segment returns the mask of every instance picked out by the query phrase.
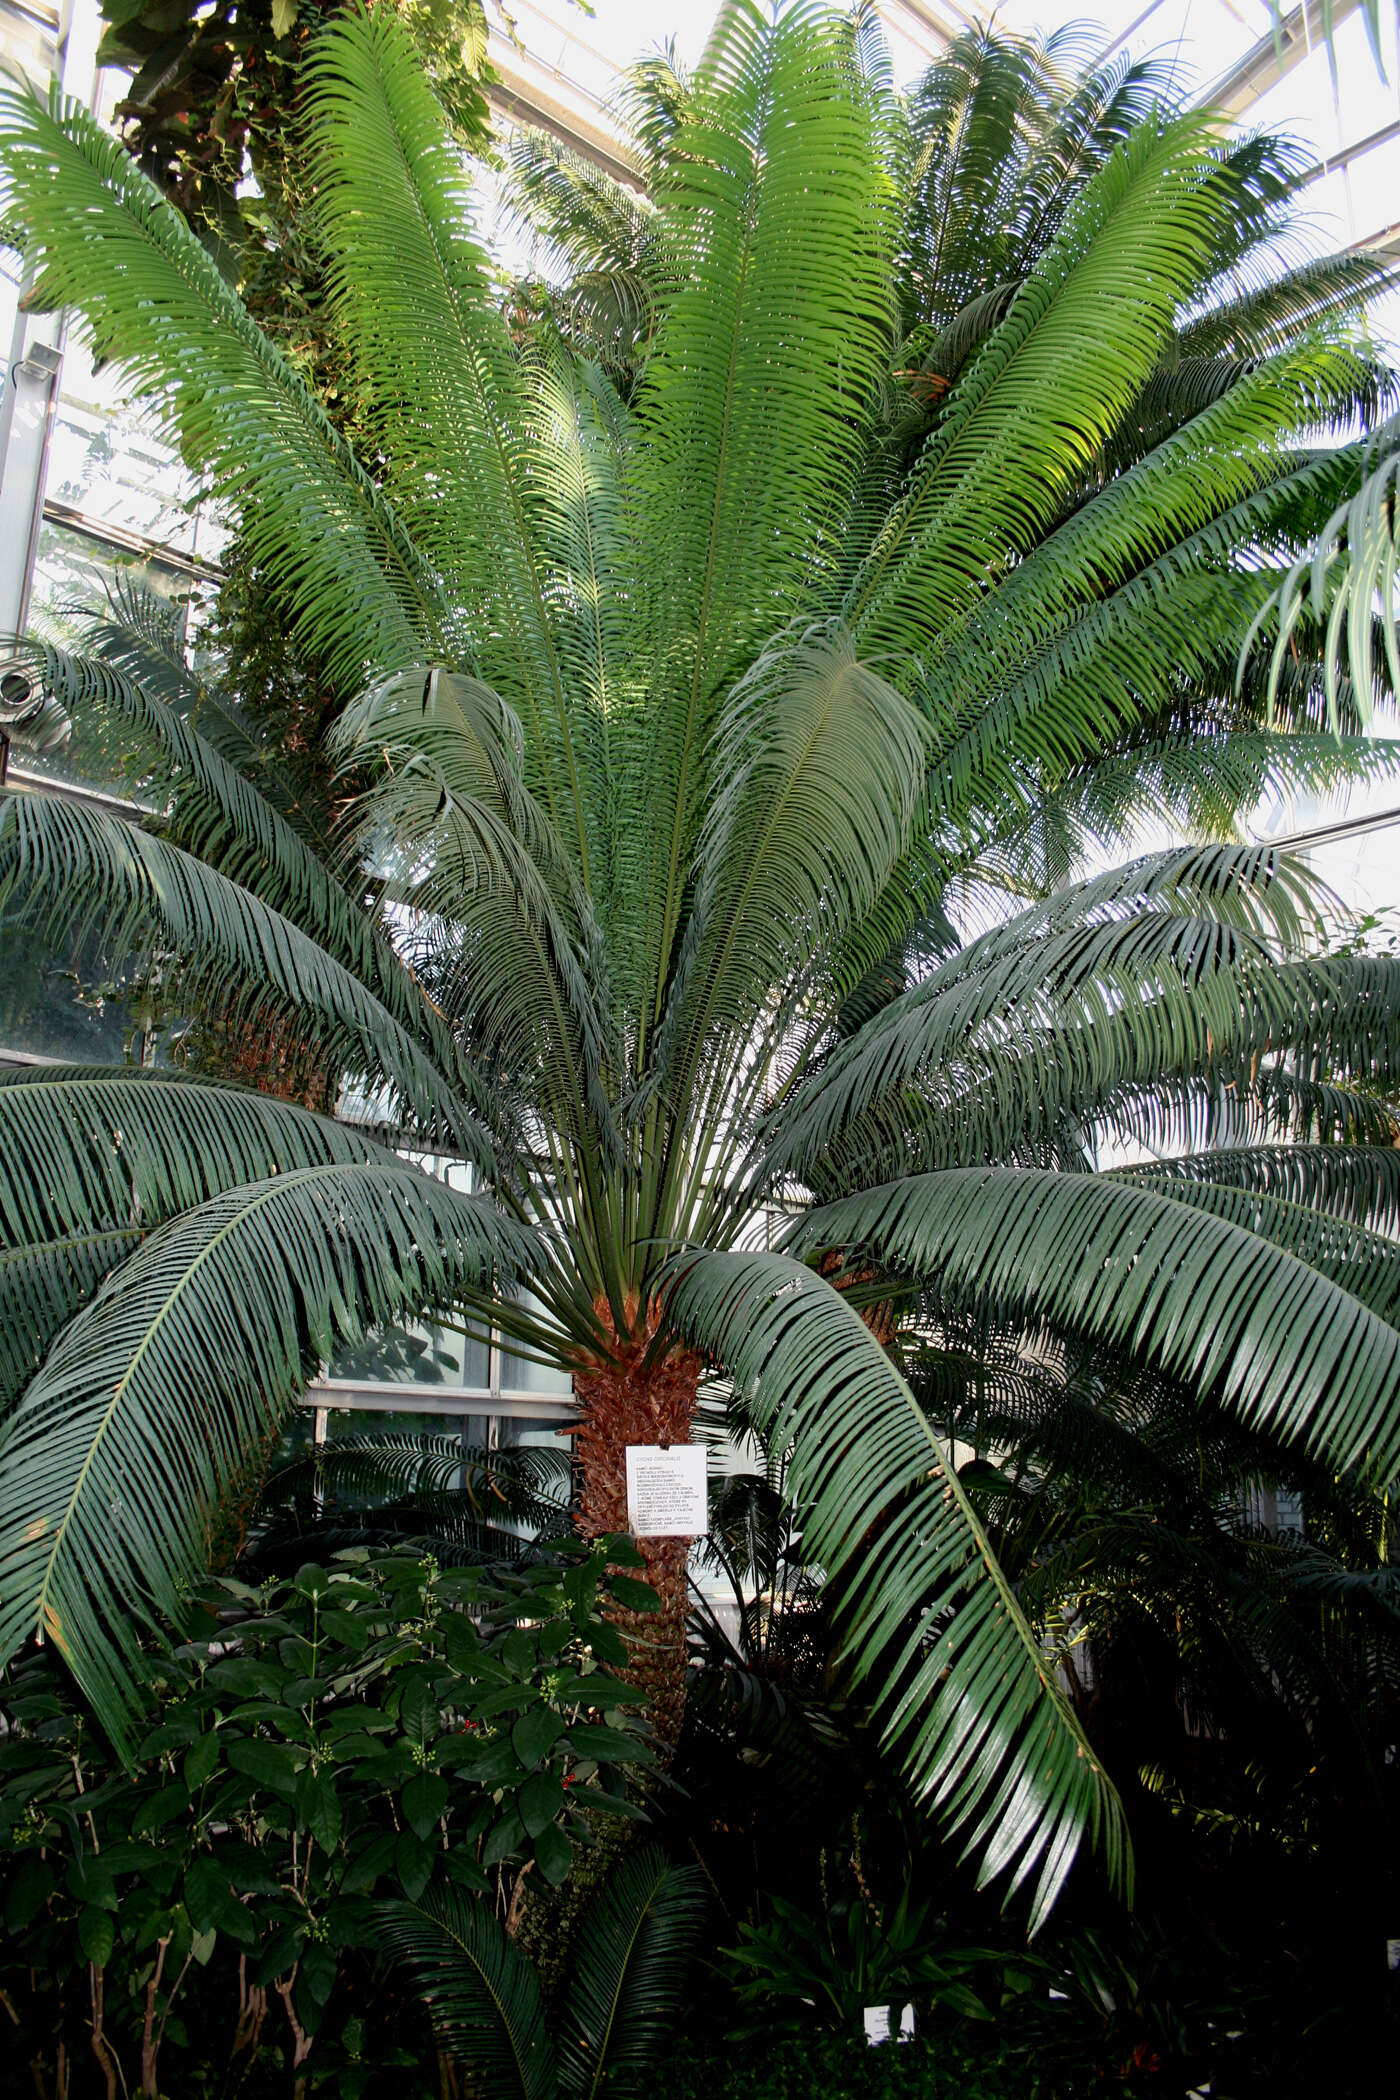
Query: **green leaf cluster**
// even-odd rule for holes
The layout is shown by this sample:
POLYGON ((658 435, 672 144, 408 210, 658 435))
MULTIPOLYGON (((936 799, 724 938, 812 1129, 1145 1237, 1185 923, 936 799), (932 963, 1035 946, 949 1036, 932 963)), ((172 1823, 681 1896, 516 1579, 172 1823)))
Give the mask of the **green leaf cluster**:
MULTIPOLYGON (((627 1653, 609 1618, 608 1558, 636 1562, 627 1540, 563 1544, 531 1565, 489 1574, 401 1554, 351 1550, 256 1591, 229 1578, 201 1593, 198 1638, 151 1652, 145 1660, 143 1730, 122 1768, 42 1656, 13 1665, 0 1692, 7 1734, 0 1748, 0 1867, 8 1937, 4 1984, 26 2034, 63 2033, 88 1998, 88 1967, 111 1973, 114 2007, 150 1988, 164 2020, 189 1967, 244 1970, 252 1988, 285 1992, 302 2030, 315 2036, 349 1950, 379 1948, 378 1903, 432 1901, 436 1891, 490 1904, 527 1869, 554 1885, 568 1876, 576 1847, 596 1842, 598 1816, 636 1818, 627 1777, 652 1759, 633 1688, 613 1675, 627 1653)), ((617 1575, 631 1607, 644 1585, 617 1575)))

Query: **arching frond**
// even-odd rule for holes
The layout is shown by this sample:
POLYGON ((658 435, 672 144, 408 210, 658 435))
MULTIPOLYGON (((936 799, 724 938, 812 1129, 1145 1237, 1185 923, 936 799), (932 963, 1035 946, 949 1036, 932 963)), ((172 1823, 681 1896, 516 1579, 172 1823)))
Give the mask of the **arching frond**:
POLYGON ((684 2006, 693 1981, 696 1945, 708 1903, 707 1883, 700 1867, 669 1865, 658 1847, 646 1846, 623 1857, 585 1916, 575 1943, 575 1965, 562 2011, 559 2050, 559 2093, 584 2100, 652 2078, 684 2006))
POLYGON ((186 1588, 203 1572, 215 1510, 268 1441, 304 1379, 338 1344, 427 1301, 447 1302, 465 1284, 531 1264, 530 1244, 484 1199, 467 1197, 395 1160, 301 1167, 240 1186, 160 1226, 71 1320, 0 1432, 0 1653, 38 1636, 57 1646, 116 1742, 138 1709, 140 1636, 180 1622, 186 1588))
POLYGON ((496 684, 531 726, 528 763, 531 783, 588 880, 588 823, 573 750, 573 734, 550 630, 545 581, 532 543, 524 386, 503 316, 493 296, 488 259, 469 234, 466 163, 419 64, 412 36, 392 10, 343 14, 323 32, 312 62, 309 118, 316 227, 331 264, 331 294, 340 332, 367 398, 370 427, 388 462, 388 482, 418 543, 444 578, 456 620, 447 660, 496 684))
POLYGON ((479 1062, 497 1072, 529 1067, 523 1083, 564 1128, 577 1121, 574 1111, 588 1103, 596 1132, 610 1133, 613 1119, 603 1086, 603 1065, 618 1063, 606 1010, 599 935, 580 879, 554 827, 520 777, 519 725, 497 694, 476 679, 438 672, 408 674, 371 689, 337 724, 336 747, 347 753, 379 754, 389 775, 362 806, 366 846, 405 870, 391 882, 389 895, 414 915, 399 940, 442 1011, 464 1029, 479 1062))
MULTIPOLYGON (((70 713, 92 712, 127 723, 159 751, 166 764, 171 805, 167 819, 177 843, 248 889, 295 922, 360 977, 395 980, 395 959, 386 946, 377 949, 365 917, 322 861, 260 790, 181 713, 152 688, 101 654, 77 655, 50 642, 28 644, 19 661, 31 663, 44 688, 70 713)), ((118 632, 106 625, 97 638, 112 648, 118 632)), ((412 1009, 400 996, 400 1020, 412 1009)))
POLYGON ((10 796, 0 808, 0 896, 20 897, 37 922, 102 930, 109 942, 134 946, 155 936, 171 946, 182 981, 198 983, 206 996, 246 993, 254 1002, 297 1017, 306 1031, 374 1082, 394 1087, 401 1115, 444 1135, 485 1166, 493 1155, 484 1124, 454 1089, 454 1079, 488 1111, 486 1090, 464 1066, 448 1078, 433 1064, 410 1034, 354 975, 283 916, 198 859, 104 812, 51 798, 10 796))
POLYGON ((854 1310, 821 1277, 778 1255, 696 1252, 677 1256, 669 1308, 677 1326, 724 1365, 778 1446, 792 1445, 788 1488, 804 1511, 803 1550, 837 1584, 847 1655, 868 1690, 884 1737, 898 1752, 912 1783, 977 1859, 981 1883, 1006 1873, 1013 1889, 1033 1878, 1032 1929, 1043 1921, 1084 1839, 1099 1847, 1114 1884, 1129 1887, 1131 1868, 1121 1805, 1078 1723, 1052 1682, 1046 1659, 983 1535, 955 1471, 901 1376, 854 1310))
POLYGON ((984 580, 1039 539, 1079 474, 1137 395, 1160 352, 1180 301, 1208 253, 1222 200, 1200 176, 1200 135, 1196 123, 1180 120, 1157 135, 1144 129, 1084 189, 1054 241, 966 376, 921 460, 908 491, 850 594, 848 614, 860 652, 918 651, 975 601, 984 580), (1112 306, 1112 328, 1100 317, 1112 306))
POLYGON ((381 1902, 373 1910, 386 1953, 404 1968, 429 2005, 435 2031, 446 2047, 465 2056, 484 2100, 557 2100, 557 2054, 547 2030, 537 1975, 490 1909, 478 1899, 446 1886, 428 1891, 420 1903, 381 1902))
POLYGON ((717 785, 698 847, 686 947, 672 984, 654 1059, 654 1084, 688 1094, 692 1072, 706 1047, 719 1063, 725 1092, 733 1087, 733 1071, 777 986, 792 1000, 813 984, 847 931, 874 908, 907 844, 924 781, 925 743, 922 721, 895 688, 858 660, 840 629, 810 634, 764 654, 728 697, 716 725, 712 761, 717 785))
POLYGON ((1333 1217, 1393 1235, 1400 1227, 1400 1148, 1393 1143, 1356 1145, 1342 1143, 1211 1147, 1206 1151, 1152 1161, 1145 1166, 1113 1170, 1132 1180, 1143 1172, 1152 1178, 1211 1184, 1274 1196, 1289 1203, 1309 1205, 1333 1217))
MULTIPOLYGON (((1294 633, 1305 610, 1325 627, 1324 666, 1329 714, 1335 724, 1342 663, 1349 669, 1351 690, 1365 715, 1374 686, 1378 641, 1392 692, 1400 689, 1400 622, 1395 613, 1400 572, 1400 417, 1393 417, 1376 432, 1366 447, 1367 472, 1358 489, 1322 526, 1311 549, 1288 571, 1267 610, 1277 621, 1277 635, 1270 660, 1269 689, 1271 700, 1278 688, 1294 633)), ((1261 613, 1242 650, 1241 669, 1265 620, 1261 613)))
POLYGON ((1007 1318, 1041 1318, 1070 1333, 1129 1349, 1201 1393, 1217 1394, 1250 1422, 1381 1480, 1390 1478, 1400 1454, 1400 1414, 1394 1404, 1400 1370, 1400 1333, 1331 1280, 1258 1234, 1147 1188, 1101 1176, 1000 1168, 971 1168, 913 1177, 825 1205, 800 1222, 789 1237, 793 1248, 855 1247, 918 1277, 952 1303, 979 1298, 1007 1318))
MULTIPOLYGON (((972 1099, 984 1083, 1014 1118, 1107 1074, 1118 1057, 1117 1078, 1126 1079, 1139 1052, 1157 1074, 1176 1072, 1194 1055, 1203 1067, 1244 1040, 1253 1048, 1287 1004, 1286 978, 1271 995, 1269 933, 1295 940, 1311 901, 1303 870, 1265 848, 1204 847, 1151 856, 1060 892, 963 948, 882 1009, 810 1079, 778 1138, 774 1161, 799 1169, 846 1139, 883 1098, 892 1110, 891 1131, 927 1121, 911 1097, 916 1081, 931 1084, 944 1112, 946 1140, 1001 1151, 991 1129, 969 1120, 972 1099), (1241 1026, 1241 1000, 1252 991, 1254 1020, 1241 1026)), ((1381 981, 1397 994, 1400 976, 1382 971, 1381 981)))
POLYGON ((1255 1232, 1331 1279, 1390 1324, 1400 1326, 1400 1240, 1264 1191, 1137 1169, 1119 1177, 1255 1232))
POLYGON ((0 1415, 6 1410, 73 1312, 148 1233, 180 1212, 227 1190, 290 1167, 386 1159, 387 1155, 358 1132, 277 1100, 156 1071, 46 1068, 0 1072, 0 1369, 0 1415))
POLYGON ((1400 769, 1400 739, 1341 737, 1306 731, 1291 733, 1222 729, 1212 732, 1203 725, 1129 743, 1119 756, 1073 769, 1060 788, 1049 787, 983 851, 1004 854, 1009 872, 1029 886, 1055 888, 1074 879, 1092 854, 1131 848, 1149 825, 1164 824, 1192 836, 1240 837, 1243 813, 1268 802, 1336 792, 1355 782, 1393 780, 1400 769))
POLYGON ((1353 251, 1304 262, 1210 308, 1191 320, 1180 330, 1179 343, 1183 356, 1248 358, 1269 354, 1295 340, 1299 329, 1359 312, 1394 285, 1395 267, 1378 257, 1353 251))
POLYGON ((881 367, 888 319, 885 219, 868 109, 849 68, 840 27, 818 8, 796 6, 772 20, 751 0, 726 0, 657 197, 661 236, 676 260, 677 287, 661 321, 634 408, 644 445, 636 466, 635 545, 644 562, 649 693, 612 735, 622 788, 618 832, 636 902, 646 914, 634 934, 655 1017, 680 914, 689 857, 700 819, 705 747, 717 692, 799 605, 821 565, 857 468, 864 415, 881 367))
POLYGON ((69 308, 82 315, 101 354, 120 363, 218 493, 236 497, 246 538, 279 577, 279 596, 302 644, 352 690, 370 665, 382 671, 416 660, 430 647, 446 608, 405 529, 304 382, 251 318, 187 223, 95 119, 54 90, 47 104, 25 85, 0 84, 0 181, 5 215, 21 233, 39 277, 30 303, 43 310, 69 308))

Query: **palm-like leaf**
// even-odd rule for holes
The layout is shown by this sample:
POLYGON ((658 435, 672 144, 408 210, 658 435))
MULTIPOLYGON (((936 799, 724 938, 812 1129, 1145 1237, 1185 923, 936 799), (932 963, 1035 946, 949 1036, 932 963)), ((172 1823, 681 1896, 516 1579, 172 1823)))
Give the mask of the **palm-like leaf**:
POLYGON ((409 471, 388 477, 414 541, 448 582, 459 631, 447 644, 449 656, 473 653, 482 671, 532 726, 528 747, 535 787, 555 824, 568 834, 586 876, 590 846, 574 747, 576 728, 565 701, 526 513, 530 498, 523 451, 527 428, 510 336, 491 297, 488 259, 464 234, 466 200, 463 161, 415 54, 394 22, 367 15, 343 19, 321 42, 313 71, 311 110, 317 229, 326 253, 333 256, 332 301, 356 373, 368 393, 371 431, 388 459, 409 471))
POLYGON ((1266 1236, 1137 1184, 1035 1169, 966 1168, 907 1179, 820 1207, 792 1234, 794 1247, 854 1247, 932 1284, 951 1303, 979 1297, 1009 1319, 1051 1319, 1071 1331, 1138 1352, 1201 1392, 1218 1390, 1242 1417, 1388 1479, 1400 1458, 1400 1429, 1393 1403, 1400 1366, 1400 1332, 1315 1268, 1277 1247, 1266 1236))
POLYGON ((54 90, 47 104, 28 88, 0 83, 0 116, 7 138, 8 209, 41 273, 38 300, 82 309, 96 338, 157 401, 190 459, 210 472, 212 487, 236 496, 250 544, 300 582, 298 629, 304 641, 352 682, 369 662, 389 666, 416 658, 435 631, 442 607, 425 566, 397 518, 303 381, 254 323, 206 250, 173 207, 94 119, 54 90))
POLYGON ((4 1187, 4 1250, 0 1263, 0 1397, 7 1407, 40 1363, 68 1317, 147 1234, 176 1215, 279 1170, 364 1162, 385 1156, 357 1132, 279 1101, 154 1072, 118 1077, 108 1071, 46 1069, 0 1074, 0 1137, 13 1164, 4 1187))
POLYGON ((868 113, 852 84, 843 40, 821 9, 795 6, 775 36, 753 0, 726 0, 675 147, 658 215, 678 276, 634 408, 648 443, 639 467, 637 535, 646 552, 650 647, 662 684, 631 730, 649 749, 646 804, 619 812, 653 865, 640 884, 648 905, 644 952, 656 990, 665 981, 699 815, 702 769, 715 696, 815 582, 857 467, 863 415, 882 360, 886 278, 880 193, 868 113), (818 215, 808 205, 815 186, 824 200, 818 215))
POLYGON ((388 1952, 407 1969, 428 2002, 438 2040, 465 2061, 473 2086, 488 2100, 592 2100, 599 2092, 636 2093, 654 2079, 656 2058, 671 2032, 688 1984, 693 1948, 708 1897, 700 1869, 670 1867, 655 1846, 629 1854, 615 1869, 581 1923, 557 2041, 547 2030, 536 1976, 485 1904, 445 1888, 417 1903, 385 1902, 375 1907, 388 1952))
POLYGON ((1400 533, 1396 533, 1397 492, 1400 488, 1400 417, 1392 417, 1375 435, 1368 450, 1369 472, 1355 493, 1323 525, 1313 546, 1289 569, 1268 609, 1276 617, 1278 631, 1270 663, 1270 693, 1275 692, 1304 607, 1327 625, 1323 657, 1329 711, 1335 720, 1342 660, 1349 666, 1351 690, 1366 700, 1374 689, 1378 667, 1377 637, 1391 691, 1400 687, 1400 621, 1397 617, 1397 579, 1400 575, 1400 533))
POLYGON ((804 1513, 803 1551, 837 1581, 854 1670, 865 1679, 886 1739, 896 1746, 917 1793, 934 1802, 978 1859, 982 1881, 1008 1871, 1015 1886, 1033 1876, 1033 1928, 1051 1907, 1086 1826, 1091 1829, 1116 1883, 1129 1888, 1131 1872, 1121 1806, 1076 1720, 1054 1686, 1045 1657, 996 1563, 951 1462, 888 1356, 830 1283, 780 1255, 698 1254, 678 1256, 670 1310, 678 1325, 722 1361, 776 1446, 793 1445, 789 1484, 804 1513))
POLYGON ((708 1893, 701 1869, 670 1866, 656 1847, 646 1847, 629 1854, 617 1866, 587 1914, 576 1940, 574 1967, 562 2013, 559 2040, 560 2094, 591 2100, 600 2093, 636 2093, 651 2090, 659 2060, 683 2008, 692 1981, 695 1945, 708 1903, 708 1893))
POLYGON ((429 2002, 435 2031, 448 2048, 463 2055, 470 2065, 473 2084, 486 2100, 554 2100, 558 2090, 555 2051, 547 2030, 537 1977, 492 1912, 482 1903, 449 1887, 433 1890, 421 1903, 387 1902, 376 1905, 375 1913, 386 1951, 406 1969, 429 2002))
POLYGON ((0 1554, 7 1568, 0 1641, 9 1653, 26 1635, 46 1638, 64 1655, 107 1725, 120 1734, 137 1701, 131 1682, 142 1630, 180 1618, 182 1581, 203 1556, 217 1505, 268 1439, 311 1369, 344 1341, 426 1299, 448 1302, 466 1283, 483 1283, 505 1255, 515 1267, 528 1250, 490 1204, 465 1197, 391 1159, 296 1168, 216 1197, 155 1230, 65 1327, 4 1427, 0 1450, 0 1554))
MULTIPOLYGON (((243 987, 252 1001, 296 1017, 325 1047, 359 1071, 393 1088, 403 1115, 481 1161, 491 1158, 490 1139, 440 1069, 357 976, 249 890, 153 834, 96 810, 52 799, 10 796, 0 809, 0 898, 22 893, 37 916, 47 905, 54 919, 100 927, 108 943, 135 948, 153 937, 169 944, 181 975, 216 999, 225 988, 243 987)), ((484 1088, 464 1066, 453 1076, 483 1104, 484 1088)))
POLYGON ((156 691, 153 656, 141 647, 142 636, 128 625, 103 621, 91 633, 93 653, 79 656, 52 644, 20 651, 17 665, 31 670, 42 691, 70 716, 89 711, 127 723, 165 761, 171 804, 168 824, 178 844, 237 881, 293 921, 348 968, 381 988, 402 1020, 415 1003, 405 992, 403 968, 387 939, 375 939, 371 927, 316 852, 244 773, 195 727, 188 714, 156 691), (138 668, 124 669, 120 657, 138 668))

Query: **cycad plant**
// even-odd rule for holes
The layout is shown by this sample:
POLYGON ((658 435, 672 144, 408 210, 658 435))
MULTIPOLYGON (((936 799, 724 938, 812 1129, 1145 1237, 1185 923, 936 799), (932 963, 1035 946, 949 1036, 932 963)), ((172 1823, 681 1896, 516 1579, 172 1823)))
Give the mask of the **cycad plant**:
MULTIPOLYGON (((916 1792, 1042 1915, 1089 1832, 1121 1882, 1128 1856, 1118 1801, 888 1344, 906 1291, 1135 1352, 1195 1391, 1344 1461, 1394 1468, 1400 1335, 1356 1286, 1390 1258, 1367 1228, 1392 1119, 1365 1087, 1400 1051, 1400 970, 1318 952, 1309 889, 1285 857, 1237 844, 1189 846, 1069 882, 1085 851, 1149 815, 1222 831, 1267 781, 1321 781, 1392 763, 1385 747, 1317 730, 1306 634, 1275 722, 1231 689, 1237 647, 1292 549, 1358 474, 1356 447, 1299 443, 1347 422, 1381 382, 1340 326, 1291 332, 1162 420, 1143 395, 1237 250, 1237 172, 1202 120, 1146 119, 1101 158, 913 446, 889 422, 902 241, 884 95, 841 14, 729 0, 665 153, 655 205, 672 270, 631 400, 552 336, 512 337, 470 222, 469 176, 402 32, 387 13, 345 15, 319 45, 308 117, 318 239, 372 441, 357 458, 179 218, 86 115, 15 89, 3 98, 6 209, 37 271, 36 302, 72 306, 172 428, 279 583, 288 630, 339 682, 338 753, 369 782, 334 862, 217 696, 148 635, 112 629, 81 659, 49 647, 30 661, 56 702, 117 710, 162 753, 169 808, 145 830, 89 806, 12 796, 0 812, 0 884, 36 918, 154 947, 169 998, 290 1025, 346 1078, 344 1121, 165 1070, 22 1072, 0 1079, 5 1375, 0 1644, 52 1640, 119 1735, 132 1709, 136 1629, 177 1614, 208 1517, 337 1338, 424 1306, 504 1331, 575 1378, 579 1522, 591 1533, 626 1528, 625 1447, 687 1438, 701 1378, 723 1373, 788 1469, 809 1563, 827 1572, 849 1657, 916 1792), (1190 1154, 1174 1175, 1096 1172, 1105 1130, 1126 1124, 1190 1154), (431 1180, 388 1148, 397 1140, 471 1161, 473 1194, 431 1180), (783 1207, 797 1211, 786 1252, 769 1243, 783 1207)), ((646 1543, 663 1610, 635 1651, 662 1737, 675 1734, 683 1693, 686 1542, 646 1543)))
POLYGON ((449 1888, 431 1893, 417 1904, 393 1900, 376 1906, 384 1951, 406 1970, 427 2002, 439 2044, 468 2068, 472 2092, 485 2100, 595 2100, 595 2096, 647 2093, 655 2089, 660 2060, 684 2002, 708 1895, 701 1868, 669 1866, 656 1847, 646 1846, 621 1859, 581 1920, 573 1944, 571 1969, 554 2024, 548 2023, 538 1976, 489 1908, 449 1888))

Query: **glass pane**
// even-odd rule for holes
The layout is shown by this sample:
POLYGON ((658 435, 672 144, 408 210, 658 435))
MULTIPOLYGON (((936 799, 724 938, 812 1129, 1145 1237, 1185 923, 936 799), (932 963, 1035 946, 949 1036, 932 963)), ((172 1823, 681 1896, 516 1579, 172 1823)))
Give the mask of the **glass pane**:
POLYGON ((12 1052, 75 1063, 120 1064, 140 1051, 141 1012, 133 989, 131 967, 111 968, 95 941, 74 940, 56 945, 36 939, 33 925, 16 916, 0 916, 0 1045, 12 1052))
POLYGON ((420 1489, 427 1488, 433 1493, 456 1490, 462 1485, 462 1467, 454 1461, 464 1444, 485 1443, 488 1424, 485 1417, 446 1416, 406 1410, 395 1411, 328 1409, 325 1446, 328 1453, 354 1439, 385 1443, 386 1457, 382 1482, 361 1477, 362 1462, 357 1460, 354 1475, 337 1480, 332 1470, 329 1484, 338 1508, 365 1509, 401 1504, 412 1508, 420 1489), (428 1482, 423 1482, 415 1460, 395 1464, 391 1453, 396 1445, 402 1451, 404 1439, 436 1456, 428 1482))
POLYGON ((329 1408, 327 1412, 326 1443, 356 1437, 390 1437, 461 1436, 463 1423, 474 1423, 480 1426, 480 1441, 485 1441, 487 1417, 483 1416, 442 1415, 409 1409, 386 1410, 343 1408, 329 1408))
MULTIPOLYGON (((549 1502, 559 1505, 558 1511, 550 1510, 543 1527, 552 1534, 568 1523, 565 1512, 572 1502, 571 1447, 567 1436, 561 1435, 558 1418, 503 1417, 498 1421, 498 1444, 502 1452, 533 1448, 549 1454, 554 1463, 533 1479, 535 1490, 549 1502)), ((536 1521, 520 1520, 502 1526, 522 1538, 538 1537, 542 1526, 536 1521)))
POLYGON ((0 252, 0 344, 7 358, 10 354, 12 335, 18 307, 19 281, 17 261, 12 251, 4 250, 0 252))
MULTIPOLYGON (((489 1347, 484 1339, 469 1338, 454 1328, 416 1320, 379 1330, 357 1348, 347 1350, 331 1364, 328 1376, 361 1384, 420 1385, 448 1392, 465 1390, 485 1392, 489 1385, 489 1347)), ((468 1163, 439 1154, 409 1151, 402 1155, 423 1171, 465 1193, 471 1190, 474 1175, 468 1163)))
POLYGON ((184 467, 175 448, 155 435, 146 416, 123 398, 127 386, 118 368, 108 365, 95 372, 88 346, 70 336, 65 348, 60 397, 53 426, 46 497, 81 512, 84 517, 186 552, 194 551, 196 482, 184 467))
POLYGON ((567 1437, 562 1435, 558 1418, 534 1418, 502 1416, 499 1422, 499 1443, 501 1448, 524 1447, 544 1447, 567 1454, 569 1447, 567 1437))
POLYGON ((423 1323, 412 1323, 379 1330, 358 1347, 345 1351, 331 1364, 329 1376, 362 1384, 408 1384, 452 1390, 468 1387, 485 1391, 488 1381, 488 1355, 485 1342, 469 1341, 459 1333, 423 1323))
MULTIPOLYGON (((46 517, 41 524, 30 611, 38 628, 71 641, 70 616, 74 611, 105 609, 111 580, 119 574, 174 610, 182 624, 199 615, 211 587, 162 561, 87 536, 46 517)), ((149 794, 155 754, 128 726, 103 719, 95 711, 77 714, 69 738, 58 748, 44 753, 25 750, 21 737, 15 740, 15 763, 28 772, 101 793, 142 801, 149 794)))
POLYGON ((291 1414, 273 1451, 268 1470, 270 1474, 297 1458, 309 1453, 314 1448, 315 1409, 299 1406, 291 1414))
MULTIPOLYGON (((516 1353, 511 1349, 507 1338, 502 1337, 500 1348, 500 1387, 502 1391, 566 1398, 572 1394, 572 1380, 568 1373, 555 1367, 539 1363, 516 1353)), ((529 1294, 522 1294, 517 1301, 525 1309, 540 1310, 539 1301, 529 1294)))

